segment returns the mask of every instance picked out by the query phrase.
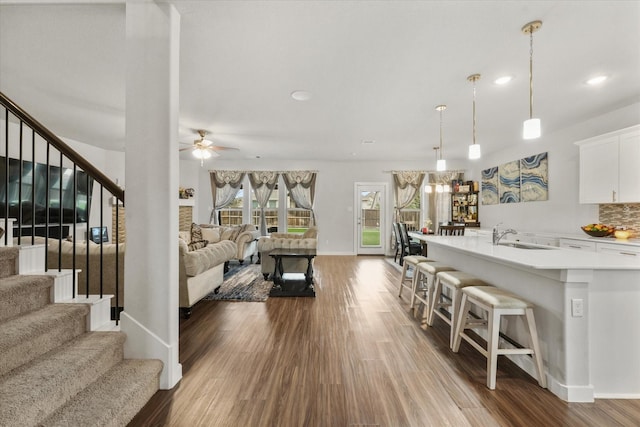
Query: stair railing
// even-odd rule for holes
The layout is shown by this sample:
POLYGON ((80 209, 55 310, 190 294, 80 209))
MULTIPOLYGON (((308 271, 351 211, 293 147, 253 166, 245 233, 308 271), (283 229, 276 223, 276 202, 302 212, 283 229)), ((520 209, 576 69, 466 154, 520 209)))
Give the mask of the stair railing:
POLYGON ((6 96, 0 91, 0 122, 4 120, 4 129, 0 129, 0 155, 0 219, 4 219, 4 227, 9 227, 9 220, 14 219, 12 233, 6 232, 2 237, 5 246, 9 245, 9 235, 14 234, 17 245, 44 243, 46 249, 44 271, 73 269, 73 297, 98 292, 102 299, 105 278, 115 276, 113 319, 119 321, 120 304, 121 272, 124 268, 119 257, 125 253, 120 241, 120 207, 124 205, 124 191, 101 171, 6 96), (112 202, 115 219, 112 234, 116 244, 114 269, 106 268, 103 239, 105 199, 112 202), (71 262, 63 262, 63 238, 73 242, 71 262), (77 248, 83 241, 86 246, 84 268, 78 269, 77 248), (89 219, 93 208, 99 209, 99 224, 92 224, 89 219), (93 269, 98 268, 98 283, 90 283, 93 269), (84 272, 84 283, 76 283, 77 271, 84 272), (90 263, 91 255, 99 254, 99 262, 90 263), (77 235, 83 228, 87 231, 84 239, 77 235), (97 245, 90 244, 92 237, 98 240, 97 245), (92 230, 97 230, 97 236, 89 235, 92 230), (53 255, 57 246, 57 259, 53 255), (93 188, 95 184, 99 186, 97 190, 93 188), (75 292, 83 287, 83 292, 75 292))

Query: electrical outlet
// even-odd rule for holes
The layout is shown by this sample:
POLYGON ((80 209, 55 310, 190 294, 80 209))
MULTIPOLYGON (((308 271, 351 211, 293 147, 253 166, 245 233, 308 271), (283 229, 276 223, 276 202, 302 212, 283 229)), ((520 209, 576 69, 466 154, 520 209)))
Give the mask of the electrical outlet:
POLYGON ((572 317, 583 317, 584 313, 584 303, 583 299, 572 299, 571 302, 572 304, 571 309, 572 317))

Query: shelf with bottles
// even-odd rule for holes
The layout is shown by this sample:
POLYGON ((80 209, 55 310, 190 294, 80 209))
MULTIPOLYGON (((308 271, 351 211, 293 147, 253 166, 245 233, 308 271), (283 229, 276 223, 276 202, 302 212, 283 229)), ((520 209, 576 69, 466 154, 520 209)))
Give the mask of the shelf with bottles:
POLYGON ((479 216, 479 193, 476 191, 470 191, 468 192, 455 192, 451 193, 451 221, 455 223, 464 223, 468 227, 480 227, 479 216))

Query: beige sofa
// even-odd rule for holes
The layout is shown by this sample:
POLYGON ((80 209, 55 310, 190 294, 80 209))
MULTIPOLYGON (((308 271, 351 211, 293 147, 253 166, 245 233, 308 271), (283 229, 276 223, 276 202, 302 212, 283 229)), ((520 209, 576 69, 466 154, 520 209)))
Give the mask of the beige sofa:
MULTIPOLYGON (((275 263, 273 258, 269 254, 272 250, 277 248, 292 249, 296 248, 303 249, 317 249, 317 227, 311 227, 302 234, 284 233, 273 233, 269 236, 260 237, 258 241, 258 250, 260 254, 261 266, 261 272, 266 280, 274 273, 275 263)), ((307 259, 286 258, 282 260, 284 271, 288 273, 305 273, 307 269, 307 259)))
MULTIPOLYGON (((203 239, 211 243, 216 243, 225 240, 233 241, 237 247, 237 251, 234 257, 242 264, 246 258, 250 258, 252 264, 254 255, 257 255, 257 243, 260 236, 259 230, 253 224, 244 224, 236 226, 222 226, 207 224, 201 224, 197 226, 201 229, 203 239)), ((193 224, 191 240, 194 240, 193 235, 193 224)))
POLYGON ((237 255, 237 247, 234 241, 222 240, 216 243, 210 243, 204 248, 190 250, 186 240, 179 239, 179 300, 180 309, 184 317, 188 318, 191 314, 192 306, 210 293, 217 290, 223 282, 226 263, 237 255))
MULTIPOLYGON (((219 288, 222 283, 226 263, 237 255, 237 248, 234 242, 226 240, 214 244, 210 244, 203 248, 190 251, 186 243, 179 238, 179 303, 181 310, 185 316, 189 315, 194 304, 208 294, 219 288)), ((102 248, 103 259, 102 264, 102 295, 114 295, 111 301, 112 310, 116 307, 115 295, 116 291, 116 244, 103 243, 102 248)), ((73 242, 49 238, 49 244, 47 262, 49 270, 58 269, 58 255, 60 252, 60 268, 67 269, 73 268, 73 242)), ((89 294, 97 296, 100 292, 101 273, 100 268, 100 245, 89 240, 89 294)), ((75 251, 75 268, 79 270, 77 283, 78 295, 86 294, 86 283, 87 271, 86 267, 87 253, 86 243, 77 241, 75 251)), ((120 243, 118 249, 118 307, 124 307, 124 265, 125 243, 120 243)), ((46 240, 42 237, 36 237, 34 244, 44 244, 46 240)))
MULTIPOLYGON (((102 248, 103 259, 101 264, 100 257, 101 249, 99 244, 89 241, 89 269, 86 268, 87 258, 87 246, 84 241, 75 243, 75 270, 80 270, 77 277, 76 287, 78 295, 85 295, 87 291, 87 273, 89 278, 88 283, 90 295, 99 295, 101 278, 102 276, 102 295, 113 295, 111 306, 116 308, 116 276, 118 284, 118 307, 124 307, 124 264, 125 244, 113 244, 103 243, 102 248), (118 264, 116 272, 116 252, 118 256, 118 264)), ((74 269, 74 242, 49 238, 48 243, 47 267, 50 271, 60 269, 74 269)), ((45 237, 35 237, 34 244, 45 244, 45 237)), ((30 245, 31 239, 27 238, 22 243, 30 245)))

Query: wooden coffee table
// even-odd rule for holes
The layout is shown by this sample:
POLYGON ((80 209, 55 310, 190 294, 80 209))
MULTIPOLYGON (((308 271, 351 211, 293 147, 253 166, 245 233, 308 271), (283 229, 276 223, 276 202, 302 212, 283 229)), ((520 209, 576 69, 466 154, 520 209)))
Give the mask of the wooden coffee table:
POLYGON ((315 297, 315 293, 313 275, 313 265, 312 261, 316 254, 316 249, 274 249, 269 254, 274 260, 275 267, 274 268, 273 279, 274 285, 270 292, 270 297, 294 297, 298 296, 309 297, 315 297), (293 273, 284 271, 283 262, 283 258, 303 258, 307 259, 307 269, 305 273, 293 273))

